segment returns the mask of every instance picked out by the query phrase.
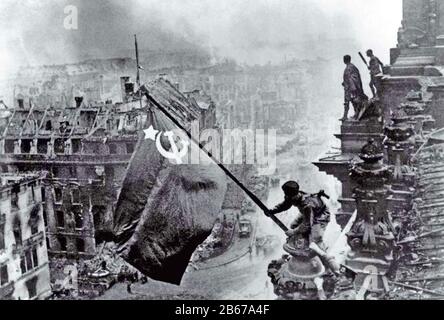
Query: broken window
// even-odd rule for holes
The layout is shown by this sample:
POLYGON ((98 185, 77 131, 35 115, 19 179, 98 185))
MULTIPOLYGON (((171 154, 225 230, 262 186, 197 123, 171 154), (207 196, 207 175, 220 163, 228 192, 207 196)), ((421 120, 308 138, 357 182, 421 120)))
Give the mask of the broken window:
POLYGON ((54 145, 54 152, 57 154, 64 154, 65 150, 65 146, 64 139, 60 138, 56 139, 55 138, 54 145))
POLYGON ((21 140, 21 153, 29 153, 31 149, 31 141, 33 141, 28 139, 25 139, 21 140))
POLYGON ((77 172, 76 167, 70 166, 69 169, 69 173, 71 178, 77 178, 77 172))
POLYGON ((72 199, 72 203, 75 204, 79 204, 81 203, 80 190, 77 188, 71 190, 72 199))
POLYGON ((7 266, 8 265, 4 264, 0 266, 0 286, 4 286, 4 285, 8 284, 9 280, 9 276, 7 266))
POLYGON ((48 224, 47 217, 46 204, 44 203, 42 203, 42 211, 44 222, 45 228, 48 224))
POLYGON ((42 139, 38 139, 37 144, 37 152, 40 154, 46 154, 48 151, 48 141, 50 140, 42 139))
POLYGON ((31 185, 31 196, 32 202, 35 201, 35 194, 36 196, 35 190, 35 186, 33 185, 31 185))
POLYGON ((54 178, 57 178, 59 175, 59 168, 57 167, 52 167, 52 174, 54 178))
POLYGON ((82 152, 81 151, 81 140, 79 139, 72 139, 72 151, 74 154, 82 152))
POLYGON ((11 193, 11 203, 12 209, 19 209, 19 195, 18 195, 20 191, 20 186, 18 185, 16 185, 12 188, 11 193))
POLYGON ((5 249, 5 217, 4 215, 0 215, 0 250, 5 249))
POLYGON ((14 153, 14 140, 5 140, 5 153, 8 154, 14 153))
POLYGON ((63 193, 62 189, 57 187, 55 189, 54 187, 55 197, 55 202, 58 203, 62 203, 63 193))
POLYGON ((34 235, 38 233, 38 223, 34 221, 33 223, 32 221, 31 227, 31 231, 32 235, 34 235))
POLYGON ((64 213, 62 210, 57 210, 56 213, 57 222, 57 226, 61 228, 64 228, 65 224, 65 220, 64 213))
POLYGON ((22 244, 22 236, 21 223, 18 217, 15 217, 15 220, 13 226, 13 231, 15 242, 17 246, 21 246, 22 244))
POLYGON ((24 274, 27 272, 26 263, 26 259, 24 255, 22 255, 20 259, 20 263, 21 273, 24 274))
POLYGON ((85 241, 83 239, 79 238, 76 241, 77 251, 81 253, 84 253, 85 251, 85 241))
POLYGON ((37 248, 33 248, 32 251, 32 255, 33 267, 35 268, 39 266, 39 262, 37 248))
POLYGON ((115 180, 114 179, 114 168, 115 167, 110 166, 106 167, 106 175, 107 179, 109 179, 111 181, 115 180))
POLYGON ((52 131, 52 121, 50 120, 48 120, 45 125, 45 130, 50 131, 52 131))
POLYGON ((38 233, 38 231, 40 220, 40 210, 41 208, 39 204, 35 204, 30 212, 29 225, 31 227, 31 231, 32 235, 34 235, 38 233))
POLYGON ((62 123, 61 121, 59 128, 59 132, 62 134, 68 133, 70 125, 71 124, 67 121, 63 121, 62 123))
POLYGON ((33 265, 32 254, 31 250, 26 250, 25 254, 26 264, 26 270, 28 271, 33 269, 33 265))
POLYGON ((18 194, 14 193, 11 196, 11 204, 13 209, 18 209, 18 194))
POLYGON ((92 207, 92 211, 94 223, 94 227, 100 229, 102 223, 104 222, 105 218, 106 208, 105 206, 97 205, 93 205, 92 207))
POLYGON ((127 154, 132 154, 134 151, 134 147, 135 147, 134 143, 126 143, 126 146, 127 154))
POLYGON ((67 249, 67 242, 66 237, 60 236, 59 235, 58 239, 60 246, 60 251, 65 251, 66 253, 67 249))
POLYGON ((34 248, 26 250, 21 256, 20 261, 20 266, 22 274, 24 274, 38 267, 39 263, 38 255, 36 246, 34 248))
POLYGON ((48 222, 47 217, 46 198, 46 191, 45 187, 42 187, 41 190, 42 208, 42 213, 44 221, 44 224, 45 226, 49 225, 46 223, 48 222))
POLYGON ((117 148, 116 144, 112 143, 110 143, 109 146, 109 153, 112 154, 117 154, 117 148))
POLYGON ((75 227, 76 229, 80 229, 83 228, 84 223, 83 222, 82 210, 80 205, 73 205, 71 208, 72 211, 74 216, 75 222, 75 227))

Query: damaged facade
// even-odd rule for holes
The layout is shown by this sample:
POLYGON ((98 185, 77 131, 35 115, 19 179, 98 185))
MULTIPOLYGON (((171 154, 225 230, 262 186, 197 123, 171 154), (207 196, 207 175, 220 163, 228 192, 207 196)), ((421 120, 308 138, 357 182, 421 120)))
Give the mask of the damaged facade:
POLYGON ((11 299, 20 299, 24 300, 43 299, 51 295, 50 277, 44 219, 42 209, 42 200, 43 178, 38 174, 1 174, 0 201, 0 300, 11 299))
MULTIPOLYGON (((96 243, 108 239, 113 226, 113 215, 114 207, 128 163, 134 151, 140 133, 147 115, 141 108, 140 101, 132 95, 134 86, 127 77, 122 77, 122 103, 87 103, 83 97, 75 97, 73 102, 67 106, 56 104, 39 105, 31 99, 31 103, 12 108, 4 109, 4 116, 1 120, 2 135, 0 153, 0 160, 3 172, 17 172, 44 171, 48 172, 43 188, 43 200, 44 215, 47 222, 48 250, 51 255, 75 258, 81 257, 90 258, 96 254, 96 243)), ((203 128, 212 128, 215 124, 215 106, 207 96, 202 98, 199 92, 190 97, 203 128)), ((149 88, 157 88, 158 95, 166 99, 169 94, 181 95, 172 84, 160 77, 148 85, 149 88)))

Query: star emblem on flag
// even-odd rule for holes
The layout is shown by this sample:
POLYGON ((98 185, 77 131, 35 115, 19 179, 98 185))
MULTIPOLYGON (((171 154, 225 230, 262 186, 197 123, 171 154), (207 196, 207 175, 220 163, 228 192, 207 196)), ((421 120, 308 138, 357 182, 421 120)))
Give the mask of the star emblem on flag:
POLYGON ((145 140, 149 139, 154 141, 156 140, 156 136, 159 131, 154 129, 152 125, 147 129, 143 130, 143 131, 145 135, 145 140))

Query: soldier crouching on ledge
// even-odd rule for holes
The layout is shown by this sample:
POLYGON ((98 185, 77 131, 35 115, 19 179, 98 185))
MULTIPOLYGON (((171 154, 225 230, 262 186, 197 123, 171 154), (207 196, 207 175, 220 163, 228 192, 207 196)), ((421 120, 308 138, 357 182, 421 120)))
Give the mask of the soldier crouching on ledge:
POLYGON ((323 242, 323 236, 326 228, 330 220, 330 214, 326 205, 322 200, 322 197, 329 197, 322 191, 314 195, 307 194, 300 190, 298 183, 294 181, 288 181, 282 186, 285 196, 284 202, 278 205, 273 209, 266 213, 267 216, 274 215, 288 210, 293 206, 297 207, 300 213, 299 217, 295 219, 290 228, 286 233, 289 238, 300 237, 304 238, 309 244, 309 248, 319 256, 324 265, 336 274, 339 274, 339 268, 334 261, 334 257, 329 257, 325 252, 326 247, 323 242))

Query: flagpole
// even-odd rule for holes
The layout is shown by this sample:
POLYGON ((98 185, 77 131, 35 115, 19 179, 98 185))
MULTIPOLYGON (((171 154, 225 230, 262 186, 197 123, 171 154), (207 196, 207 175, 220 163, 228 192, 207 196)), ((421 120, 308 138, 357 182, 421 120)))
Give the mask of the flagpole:
POLYGON ((140 72, 139 55, 138 48, 137 37, 138 36, 134 35, 135 43, 136 62, 137 73, 136 82, 138 87, 140 87, 140 72))
MULTIPOLYGON (((137 38, 136 34, 134 34, 135 44, 136 62, 136 66, 137 72, 136 81, 137 87, 139 90, 140 86, 140 71, 139 54, 138 47, 137 38)), ((142 108, 142 96, 139 97, 140 108, 142 108)))

